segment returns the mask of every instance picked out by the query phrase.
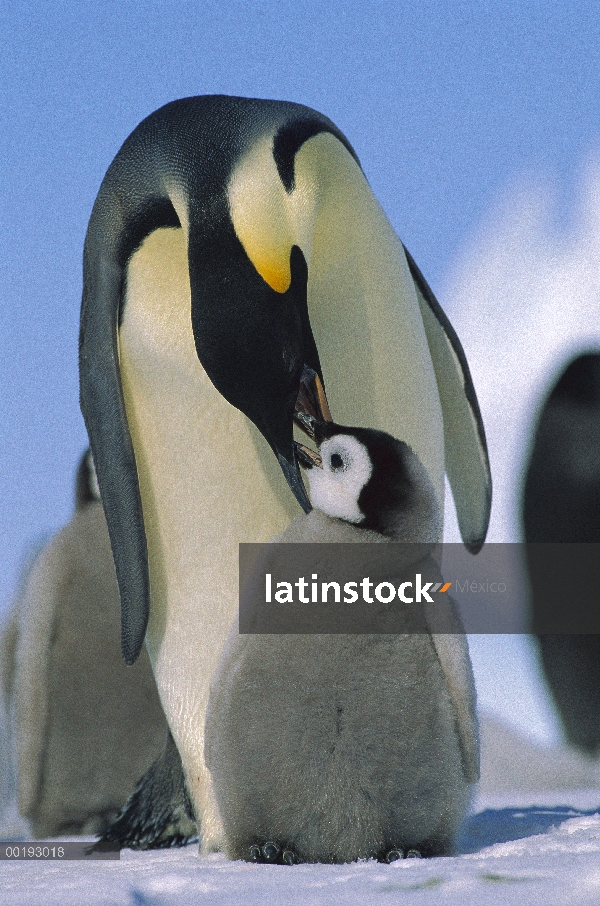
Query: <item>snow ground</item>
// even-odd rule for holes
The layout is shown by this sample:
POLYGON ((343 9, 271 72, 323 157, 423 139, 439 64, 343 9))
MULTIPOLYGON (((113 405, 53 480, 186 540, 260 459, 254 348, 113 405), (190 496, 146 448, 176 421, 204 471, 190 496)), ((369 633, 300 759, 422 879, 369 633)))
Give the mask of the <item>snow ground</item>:
POLYGON ((264 866, 230 861, 220 854, 198 857, 196 844, 178 850, 137 853, 124 850, 120 862, 20 863, 2 863, 0 903, 21 906, 60 904, 64 906, 185 906, 193 904, 294 904, 370 904, 374 903, 505 904, 596 904, 600 902, 600 815, 593 810, 600 800, 599 791, 566 795, 562 791, 532 798, 537 804, 502 806, 502 800, 492 797, 480 802, 480 809, 469 822, 460 856, 422 860, 403 860, 387 866, 373 861, 343 865, 264 866), (542 799, 563 804, 544 806, 542 799))
MULTIPOLYGON (((600 766, 565 748, 540 746, 510 726, 482 716, 482 776, 471 819, 467 822, 457 856, 424 860, 405 860, 388 866, 372 861, 342 865, 265 866, 230 861, 220 854, 199 856, 195 843, 179 850, 142 852, 123 851, 120 861, 51 863, 0 862, 0 904, 8 906, 188 906, 229 904, 289 906, 364 904, 488 904, 599 904, 600 896, 600 766)), ((6 840, 10 829, 7 823, 0 831, 6 840)))

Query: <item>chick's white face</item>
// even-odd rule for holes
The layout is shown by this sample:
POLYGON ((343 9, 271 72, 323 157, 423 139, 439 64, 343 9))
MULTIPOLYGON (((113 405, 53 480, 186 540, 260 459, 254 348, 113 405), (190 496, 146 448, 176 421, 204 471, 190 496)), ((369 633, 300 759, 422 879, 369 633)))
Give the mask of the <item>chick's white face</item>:
POLYGON ((360 523, 364 517, 358 505, 358 499, 361 491, 369 480, 372 472, 372 463, 366 447, 354 437, 344 434, 338 434, 323 442, 320 447, 323 468, 312 467, 307 472, 311 501, 314 507, 333 517, 339 518, 351 523, 360 523))

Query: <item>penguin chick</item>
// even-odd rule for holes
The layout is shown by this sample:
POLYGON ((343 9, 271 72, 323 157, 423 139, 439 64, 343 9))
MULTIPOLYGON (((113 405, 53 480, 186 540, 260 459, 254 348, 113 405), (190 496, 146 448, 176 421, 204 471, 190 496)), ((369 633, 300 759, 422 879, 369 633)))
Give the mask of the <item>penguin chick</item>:
MULTIPOLYGON (((211 689, 206 725, 206 763, 211 773, 229 857, 260 861, 346 862, 373 856, 388 862, 406 855, 438 855, 451 852, 470 801, 471 785, 478 779, 479 757, 474 685, 466 639, 455 615, 453 634, 351 635, 241 635, 234 624, 211 689)), ((439 533, 440 516, 431 482, 417 456, 407 445, 382 432, 329 424, 314 427, 321 458, 300 446, 300 459, 307 468, 313 511, 294 520, 277 542, 422 542, 399 549, 400 569, 411 576, 433 564, 428 554, 439 533)))
POLYGON ((132 791, 138 778, 163 748, 167 728, 146 651, 134 668, 126 668, 119 654, 120 613, 119 598, 108 533, 90 450, 81 459, 75 478, 75 511, 69 523, 49 541, 36 557, 24 579, 0 649, 5 658, 2 666, 3 686, 10 703, 19 813, 29 820, 35 837, 98 832, 118 813, 132 791))
MULTIPOLYGON (((372 531, 396 542, 408 542, 435 543, 441 535, 441 517, 433 486, 424 468, 410 447, 386 433, 370 429, 347 428, 331 423, 317 423, 314 427, 314 435, 319 446, 321 465, 306 458, 306 448, 301 447, 300 454, 306 467, 312 505, 327 515, 372 531)), ((360 532, 356 537, 362 541, 367 540, 360 532)))

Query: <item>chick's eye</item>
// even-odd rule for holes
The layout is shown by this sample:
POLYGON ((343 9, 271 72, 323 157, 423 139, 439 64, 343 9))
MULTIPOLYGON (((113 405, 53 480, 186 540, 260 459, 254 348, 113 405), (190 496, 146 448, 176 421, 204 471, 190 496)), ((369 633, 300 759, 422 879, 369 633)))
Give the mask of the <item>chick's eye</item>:
POLYGON ((331 457, 330 462, 332 470, 337 471, 343 468, 344 462, 340 454, 334 452, 331 457))

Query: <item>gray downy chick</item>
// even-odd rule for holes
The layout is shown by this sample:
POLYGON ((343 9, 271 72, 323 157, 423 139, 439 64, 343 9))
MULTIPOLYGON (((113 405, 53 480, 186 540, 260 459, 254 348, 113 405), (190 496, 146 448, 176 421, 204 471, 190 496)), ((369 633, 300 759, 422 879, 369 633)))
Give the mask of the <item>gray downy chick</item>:
MULTIPOLYGON (((241 635, 235 622, 213 683, 207 716, 205 756, 224 829, 224 848, 230 857, 265 862, 347 862, 372 856, 388 862, 409 855, 438 855, 452 852, 479 773, 479 749, 473 678, 466 639, 453 609, 450 634, 421 633, 394 635, 241 635)), ((419 459, 407 445, 380 431, 342 427, 332 423, 313 426, 321 457, 300 446, 300 456, 306 466, 313 510, 296 518, 276 542, 413 542, 419 558, 440 539, 441 520, 433 486, 419 459)), ((407 556, 403 567, 413 574, 420 567, 407 556)))
POLYGON ((90 450, 81 459, 75 480, 75 511, 69 523, 40 550, 25 576, 9 620, 0 639, 0 674, 5 701, 12 716, 12 753, 16 769, 19 813, 30 822, 33 835, 38 838, 64 834, 89 834, 102 831, 123 807, 138 778, 163 748, 167 727, 146 651, 132 669, 125 666, 119 652, 120 603, 109 537, 90 450))

